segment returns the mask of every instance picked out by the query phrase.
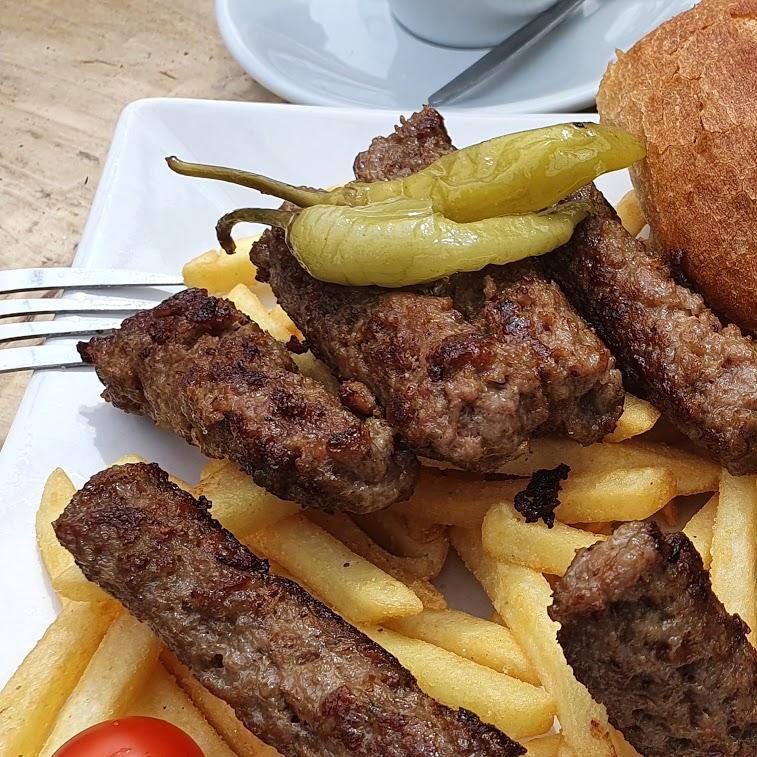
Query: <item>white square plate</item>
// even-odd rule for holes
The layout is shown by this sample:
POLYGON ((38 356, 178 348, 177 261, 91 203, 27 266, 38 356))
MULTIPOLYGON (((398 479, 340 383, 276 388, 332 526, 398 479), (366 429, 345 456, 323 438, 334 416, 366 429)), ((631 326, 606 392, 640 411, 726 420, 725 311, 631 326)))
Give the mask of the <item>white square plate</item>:
MULTIPOLYGON (((399 115, 388 111, 326 108, 301 106, 159 99, 134 102, 123 111, 74 265, 89 268, 117 268, 177 272, 187 259, 215 245, 214 226, 218 217, 229 209, 250 204, 251 195, 257 204, 275 205, 273 198, 260 197, 247 189, 180 177, 167 170, 163 158, 174 153, 188 160, 245 167, 298 184, 328 186, 349 178, 355 154, 366 147, 374 135, 390 133, 399 115)), ((100 400, 101 385, 90 368, 41 372, 34 374, 0 456, 0 604, 4 619, 0 629, 0 682, 2 686, 57 613, 57 602, 47 580, 35 545, 34 516, 46 476, 57 466, 67 471, 77 485, 125 453, 135 452, 194 482, 204 457, 169 432, 158 430, 147 420, 122 413, 100 400)), ((501 134, 568 120, 587 119, 586 115, 487 116, 453 113, 446 121, 454 141, 459 147, 501 134)), ((440 578, 440 586, 450 595, 451 604, 475 610, 482 597, 471 599, 467 577, 453 563, 440 578)), ((617 201, 631 186, 625 170, 598 182, 611 201, 617 201)))

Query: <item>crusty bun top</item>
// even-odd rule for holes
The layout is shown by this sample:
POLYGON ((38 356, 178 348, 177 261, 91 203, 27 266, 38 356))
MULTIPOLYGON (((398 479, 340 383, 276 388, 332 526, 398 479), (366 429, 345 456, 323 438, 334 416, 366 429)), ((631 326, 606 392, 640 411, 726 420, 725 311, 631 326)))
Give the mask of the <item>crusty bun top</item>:
POLYGON ((676 262, 680 261, 684 273, 716 311, 750 331, 757 331, 757 0, 705 0, 654 30, 607 68, 597 99, 601 120, 624 128, 646 140, 647 158, 632 169, 632 178, 657 245, 676 262))

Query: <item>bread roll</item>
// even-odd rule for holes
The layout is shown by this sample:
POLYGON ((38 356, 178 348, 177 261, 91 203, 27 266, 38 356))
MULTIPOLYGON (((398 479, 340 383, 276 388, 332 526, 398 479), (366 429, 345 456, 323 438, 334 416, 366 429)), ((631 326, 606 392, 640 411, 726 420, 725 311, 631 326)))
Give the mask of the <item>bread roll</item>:
POLYGON ((632 169, 632 178, 656 243, 672 259, 715 310, 748 331, 757 332, 757 0, 705 0, 654 30, 608 67, 596 99, 602 121, 625 128, 646 140, 647 158, 632 169))

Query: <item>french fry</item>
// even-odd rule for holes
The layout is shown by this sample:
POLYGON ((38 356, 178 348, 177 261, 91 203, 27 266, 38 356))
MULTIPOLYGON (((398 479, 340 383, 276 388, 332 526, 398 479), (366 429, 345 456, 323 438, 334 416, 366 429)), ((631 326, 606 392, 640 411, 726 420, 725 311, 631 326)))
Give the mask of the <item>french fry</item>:
POLYGON ((72 556, 58 541, 51 524, 58 518, 77 490, 62 468, 56 468, 50 475, 45 484, 40 504, 37 510, 35 521, 36 537, 39 550, 48 575, 52 579, 75 563, 72 556))
POLYGON ((239 754, 236 749, 232 749, 212 726, 174 679, 161 664, 157 663, 151 672, 147 681, 123 714, 129 716, 146 716, 165 720, 179 727, 195 741, 205 755, 216 757, 234 757, 239 754))
POLYGON ((160 651, 160 643, 149 628, 143 625, 124 610, 112 623, 73 690, 58 714, 49 737, 40 753, 40 757, 51 757, 59 747, 79 732, 97 723, 111 719, 124 712, 145 682, 154 665, 160 651))
POLYGON ((76 686, 118 611, 114 602, 104 604, 68 603, 18 668, 0 693, 0 745, 4 755, 12 756, 35 757, 43 746, 58 713, 76 686))
POLYGON ((197 496, 203 495, 212 503, 211 514, 228 530, 240 537, 268 526, 301 510, 297 504, 280 499, 259 486, 232 461, 209 461, 202 472, 196 490, 197 496))
POLYGON ((604 442, 617 443, 647 432, 653 428, 661 414, 652 404, 633 395, 626 393, 623 412, 617 423, 616 429, 604 438, 604 442))
POLYGON ((241 311, 277 340, 287 343, 293 335, 301 339, 301 334, 291 320, 278 305, 271 309, 267 308, 256 294, 247 286, 243 284, 239 284, 230 290, 226 296, 241 311))
POLYGON ((682 531, 691 541, 701 556, 705 569, 709 569, 711 561, 711 550, 713 535, 713 529, 719 501, 719 497, 716 493, 691 518, 682 531))
POLYGON ((555 511, 556 518, 564 523, 573 523, 624 520, 643 520, 661 509, 676 496, 676 482, 672 471, 662 467, 612 470, 604 473, 581 473, 570 476, 561 489, 560 504, 555 511))
MULTIPOLYGON (((596 522, 643 519, 653 514, 673 498, 677 493, 674 473, 662 462, 663 467, 580 472, 572 472, 561 486, 559 498, 561 503, 556 512, 557 518, 565 523, 596 522)), ((433 522, 468 527, 480 522, 493 505, 503 502, 512 502, 515 495, 527 487, 525 480, 483 481, 471 476, 448 470, 424 470, 421 478, 420 495, 416 494, 408 502, 393 507, 393 512, 405 512, 417 520, 429 519, 433 522)), ((593 445, 617 449, 621 445, 593 445)))
POLYGON ((557 522, 550 529, 544 522, 527 523, 508 501, 492 507, 484 519, 482 526, 482 540, 485 551, 493 558, 529 567, 537 571, 563 576, 574 559, 576 551, 590 546, 604 537, 557 522))
POLYGON ((608 536, 612 534, 614 529, 612 523, 608 522, 590 522, 588 523, 582 523, 572 524, 576 527, 594 534, 602 536, 608 536))
MULTIPOLYGON (((263 742, 247 729, 237 717, 230 705, 217 697, 204 687, 180 661, 169 650, 162 650, 160 661, 176 680, 179 685, 210 724, 234 750, 239 757, 273 757, 280 754, 277 750, 263 742)), ((209 757, 214 753, 205 750, 205 754, 209 757)))
POLYGON ((54 577, 51 582, 54 589, 59 596, 77 602, 104 602, 112 598, 96 584, 88 580, 84 575, 78 565, 72 562, 72 564, 54 577))
POLYGON ((616 211, 620 219, 622 224, 631 235, 637 236, 645 226, 646 222, 635 190, 631 189, 621 198, 616 207, 616 211))
POLYGON ((757 588, 757 477, 735 477, 724 470, 722 475, 717 508, 712 532, 710 574, 713 590, 729 613, 738 615, 754 632, 747 637, 757 647, 757 603, 755 595, 757 588))
POLYGON ((404 514, 392 509, 353 517, 356 523, 362 528, 377 542, 392 553, 413 559, 407 562, 408 569, 414 572, 420 578, 434 578, 439 574, 445 563, 449 548, 449 543, 445 528, 439 525, 415 522, 404 514))
POLYGON ((552 601, 552 591, 545 577, 529 568, 495 561, 484 552, 478 530, 453 527, 450 533, 452 545, 485 589, 495 608, 506 623, 538 672, 543 686, 554 698, 564 740, 576 755, 592 755, 598 757, 615 757, 606 711, 592 699, 585 687, 577 681, 555 637, 559 625, 550 619, 547 610, 552 601))
POLYGON ((494 725, 515 739, 526 738, 544 733, 552 726, 555 709, 554 700, 545 690, 493 670, 423 641, 409 638, 383 627, 367 626, 360 628, 377 643, 397 658, 414 676, 423 691, 447 706, 467 709, 475 713, 484 721, 494 725))
POLYGON ((228 292, 237 285, 260 286, 256 281, 256 269, 249 257, 249 251, 254 241, 258 239, 259 235, 238 239, 235 253, 230 255, 220 249, 212 249, 189 260, 182 269, 182 275, 186 286, 206 289, 213 294, 222 294, 228 292))
POLYGON ((527 749, 526 757, 557 757, 562 741, 562 737, 557 733, 552 735, 538 738, 527 741, 522 745, 527 749))
POLYGON ((351 550, 380 568, 411 588, 421 600, 425 609, 444 609, 448 606, 443 595, 429 580, 417 577, 417 569, 411 570, 407 565, 413 565, 414 558, 400 557, 390 553, 375 542, 345 513, 326 513, 320 510, 311 509, 306 512, 310 519, 344 544, 351 550))
POLYGON ((392 506, 392 511, 411 517, 418 521, 425 521, 430 523, 468 527, 481 522, 491 506, 505 499, 512 499, 516 493, 525 488, 526 482, 520 479, 507 481, 499 480, 487 480, 472 474, 455 470, 423 467, 415 491, 408 501, 392 506))
POLYGON ((303 515, 295 515, 254 533, 248 539, 253 551, 278 562, 302 584, 312 589, 316 595, 340 614, 355 622, 379 623, 389 618, 418 614, 423 608, 421 600, 406 585, 355 553, 303 515))
POLYGON ((562 463, 569 465, 573 474, 596 472, 604 473, 618 469, 626 469, 650 467, 664 467, 671 471, 676 480, 676 494, 686 495, 718 491, 720 469, 717 464, 688 451, 665 444, 634 440, 616 444, 600 443, 584 447, 568 439, 544 438, 532 441, 530 453, 503 466, 500 472, 521 476, 530 476, 535 470, 553 468, 562 463))
POLYGON ((530 662, 508 629, 502 625, 455 610, 425 610, 417 615, 388 621, 384 624, 402 635, 424 641, 482 665, 535 685, 539 685, 539 679, 530 662))

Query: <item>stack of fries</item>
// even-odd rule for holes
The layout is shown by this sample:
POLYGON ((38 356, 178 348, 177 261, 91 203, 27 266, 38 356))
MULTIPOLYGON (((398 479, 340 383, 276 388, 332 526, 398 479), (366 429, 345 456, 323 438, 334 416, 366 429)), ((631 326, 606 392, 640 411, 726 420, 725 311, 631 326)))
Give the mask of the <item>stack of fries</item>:
MULTIPOLYGON (((212 501, 212 514, 257 554, 269 560, 273 571, 292 578, 398 658, 414 674, 423 690, 450 707, 465 707, 527 745, 528 755, 589 757, 637 754, 609 724, 606 712, 576 680, 556 640, 557 624, 548 617, 552 579, 565 573, 576 551, 606 537, 616 522, 660 516, 680 526, 679 497, 713 493, 684 526, 711 573, 714 588, 728 610, 756 627, 755 570, 757 563, 757 488, 754 478, 734 478, 681 445, 633 439, 652 430, 660 414, 647 403, 629 396, 617 429, 604 443, 585 448, 564 439, 535 439, 530 453, 501 470, 520 480, 488 480, 438 467, 425 467, 413 499, 378 513, 357 517, 301 509, 264 491, 229 461, 210 461, 194 487, 177 480, 179 485, 212 501), (572 470, 561 491, 555 527, 523 521, 512 501, 534 471, 567 463, 572 470), (489 596, 495 613, 488 621, 450 608, 434 583, 452 546, 489 596)), ((50 525, 74 494, 74 485, 61 469, 49 477, 37 515, 37 537, 43 561, 63 609, 0 695, 0 743, 8 756, 49 756, 69 738, 95 723, 127 714, 147 714, 169 720, 189 733, 208 756, 278 754, 247 731, 227 705, 208 692, 158 641, 152 633, 86 579, 56 539, 50 525)), ((184 272, 186 282, 226 296, 276 338, 286 341, 298 331, 280 307, 265 308, 243 241, 233 257, 212 251, 189 262, 184 272)), ((295 357, 304 373, 333 385, 331 374, 310 353, 295 357)), ((140 460, 131 455, 118 463, 140 460)))

